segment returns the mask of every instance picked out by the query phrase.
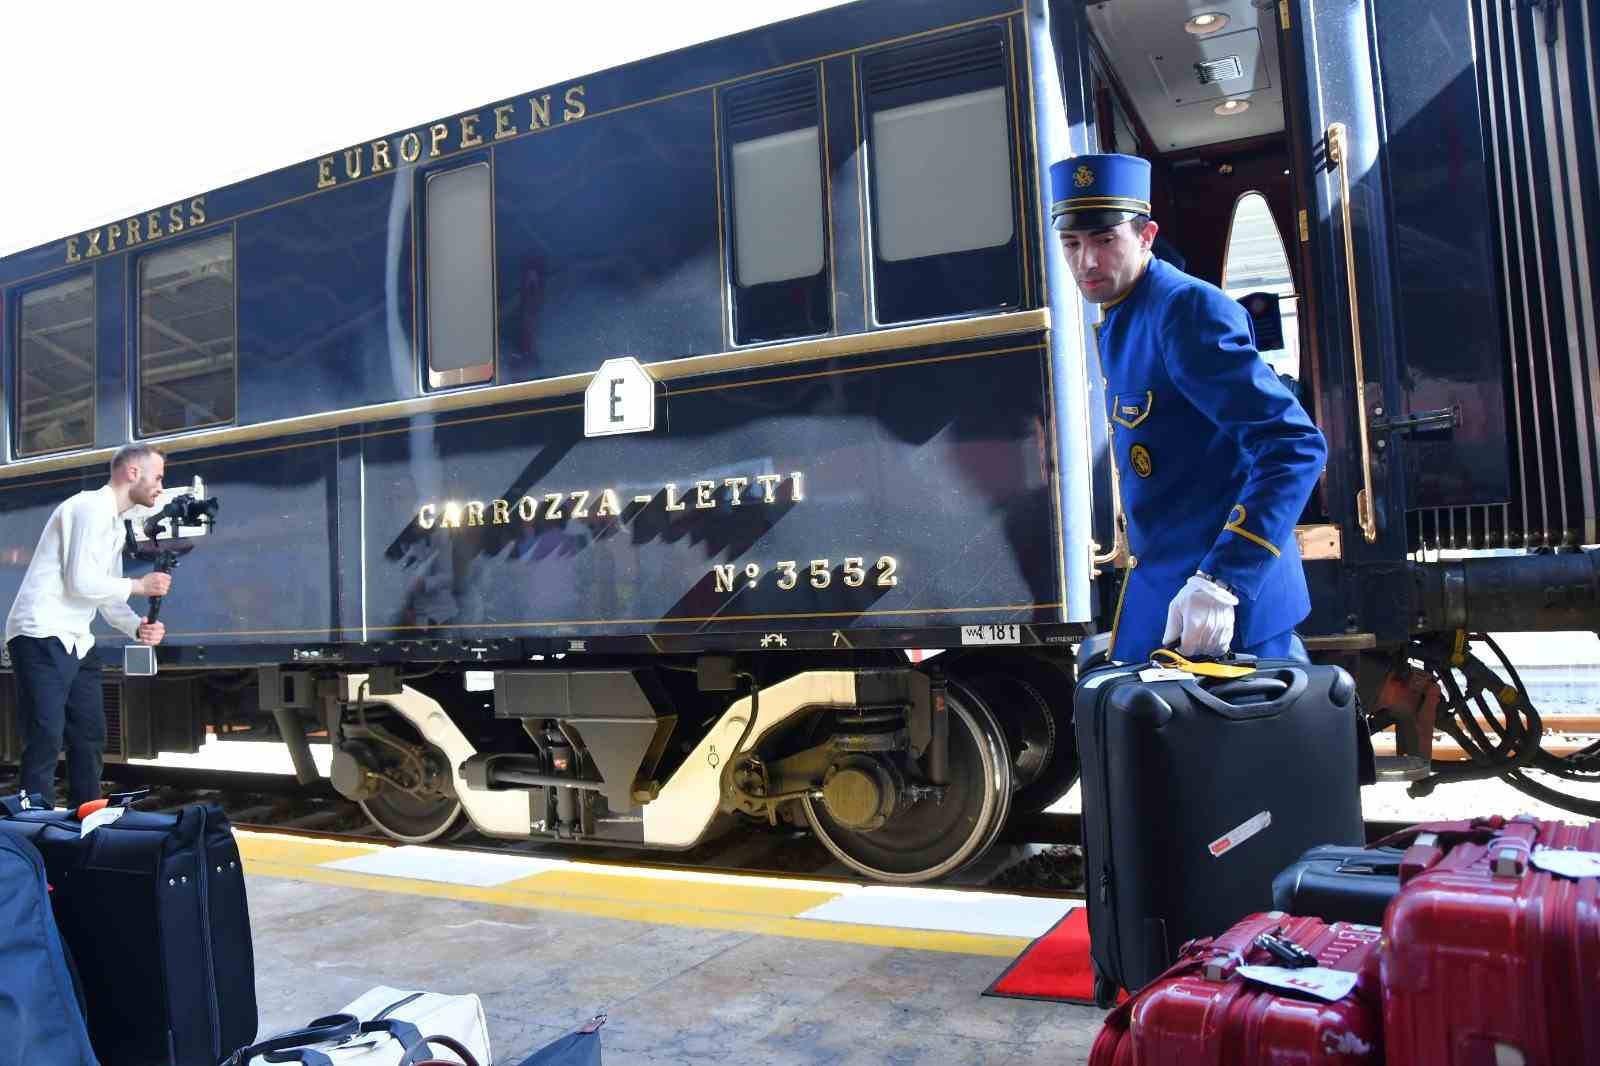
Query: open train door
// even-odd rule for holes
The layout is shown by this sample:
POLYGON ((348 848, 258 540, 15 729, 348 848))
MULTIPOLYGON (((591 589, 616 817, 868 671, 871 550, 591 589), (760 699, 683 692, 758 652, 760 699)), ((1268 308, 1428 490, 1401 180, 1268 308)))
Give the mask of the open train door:
POLYGON ((1281 0, 1276 9, 1286 88, 1286 117, 1298 196, 1298 254, 1318 421, 1331 446, 1324 493, 1328 518, 1340 528, 1340 558, 1307 561, 1315 608, 1303 631, 1320 635, 1329 649, 1403 641, 1409 628, 1403 563, 1427 514, 1459 514, 1482 525, 1450 547, 1490 546, 1491 504, 1497 515, 1508 498, 1510 470, 1504 386, 1505 341, 1489 120, 1481 104, 1486 82, 1473 37, 1484 5, 1464 0, 1350 0, 1298 3, 1281 0))

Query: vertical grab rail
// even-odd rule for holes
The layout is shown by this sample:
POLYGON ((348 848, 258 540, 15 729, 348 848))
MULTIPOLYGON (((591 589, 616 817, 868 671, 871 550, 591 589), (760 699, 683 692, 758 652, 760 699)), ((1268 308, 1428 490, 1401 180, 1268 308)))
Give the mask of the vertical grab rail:
POLYGON ((1328 161, 1339 169, 1345 267, 1354 367, 1354 382, 1363 485, 1356 498, 1357 519, 1367 543, 1376 543, 1378 533, 1373 487, 1371 449, 1366 405, 1364 363, 1355 266, 1353 230, 1351 220, 1347 130, 1343 122, 1330 125, 1326 133, 1328 161))
POLYGON ((1113 539, 1110 552, 1103 554, 1094 554, 1091 559, 1097 577, 1099 568, 1114 565, 1117 559, 1129 555, 1126 528, 1126 517, 1123 511, 1120 495, 1120 476, 1116 460, 1114 428, 1108 425, 1107 449, 1111 467, 1111 480, 1113 512, 1113 539))

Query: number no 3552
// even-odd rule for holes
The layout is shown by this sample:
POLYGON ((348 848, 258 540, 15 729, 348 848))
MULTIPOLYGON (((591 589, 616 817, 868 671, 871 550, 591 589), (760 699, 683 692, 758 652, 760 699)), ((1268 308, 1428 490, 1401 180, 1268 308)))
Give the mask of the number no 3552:
POLYGON ((831 559, 814 559, 807 562, 795 560, 780 561, 768 567, 757 563, 715 565, 712 570, 716 592, 733 592, 741 586, 751 589, 758 588, 764 580, 770 580, 782 591, 797 589, 803 580, 812 588, 820 590, 829 588, 836 580, 847 588, 861 588, 868 585, 880 588, 889 588, 898 585, 898 562, 893 556, 881 555, 869 565, 865 557, 845 557, 837 567, 831 559))

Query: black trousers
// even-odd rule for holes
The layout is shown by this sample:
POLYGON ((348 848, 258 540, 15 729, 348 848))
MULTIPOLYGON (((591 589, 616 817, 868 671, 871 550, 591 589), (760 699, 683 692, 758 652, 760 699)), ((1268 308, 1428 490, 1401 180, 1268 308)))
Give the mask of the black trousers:
POLYGON ((55 770, 59 754, 65 742, 69 801, 73 807, 101 797, 101 775, 106 735, 100 663, 93 649, 82 661, 68 650, 60 639, 17 636, 7 643, 17 682, 22 743, 21 789, 53 803, 55 770))

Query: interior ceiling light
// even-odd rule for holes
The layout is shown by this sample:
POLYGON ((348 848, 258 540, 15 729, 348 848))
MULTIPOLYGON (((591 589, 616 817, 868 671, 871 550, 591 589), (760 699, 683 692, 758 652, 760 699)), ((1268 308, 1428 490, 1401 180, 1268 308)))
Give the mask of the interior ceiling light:
POLYGON ((1231 99, 1216 105, 1213 109, 1215 114, 1226 116, 1241 114, 1248 109, 1250 105, 1248 100, 1238 99, 1231 99))
POLYGON ((1229 20, 1226 14, 1219 12, 1205 12, 1193 16, 1186 21, 1184 27, 1188 33, 1198 36, 1210 35, 1219 31, 1226 26, 1229 20))

